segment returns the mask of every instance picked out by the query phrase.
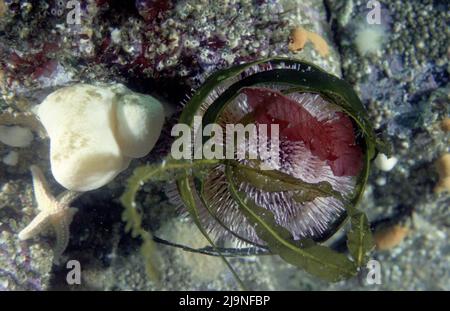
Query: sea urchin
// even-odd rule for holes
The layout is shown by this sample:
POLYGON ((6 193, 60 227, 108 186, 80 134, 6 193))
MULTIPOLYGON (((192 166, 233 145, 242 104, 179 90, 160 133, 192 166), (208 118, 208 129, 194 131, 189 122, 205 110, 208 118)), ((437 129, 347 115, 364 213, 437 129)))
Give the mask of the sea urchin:
MULTIPOLYGON (((333 234, 347 216, 343 198, 349 201, 355 200, 362 190, 358 185, 359 178, 366 173, 363 137, 365 130, 359 125, 368 126, 359 110, 357 114, 352 106, 343 103, 353 96, 353 91, 344 93, 344 98, 340 95, 345 82, 327 74, 312 65, 287 61, 277 60, 257 63, 242 69, 238 74, 230 69, 232 76, 226 80, 224 74, 207 80, 199 92, 186 105, 181 121, 191 125, 192 116, 201 116, 204 122, 203 127, 212 122, 219 124, 226 131, 226 124, 245 123, 264 124, 270 126, 277 125, 279 129, 279 163, 274 163, 272 159, 259 156, 259 149, 255 150, 258 160, 235 158, 241 166, 235 170, 234 178, 238 189, 259 206, 273 213, 276 223, 289 231, 295 240, 306 238, 321 241, 333 234), (262 182, 254 173, 262 163, 270 171, 275 171, 310 185, 327 185, 341 197, 322 195, 282 187, 266 176, 262 182), (250 171, 241 168, 248 167, 250 171)), ((225 162, 217 165, 203 178, 195 183, 195 177, 191 179, 192 187, 198 190, 195 198, 199 207, 199 220, 215 239, 237 237, 239 241, 260 245, 264 244, 239 207, 230 190, 230 181, 225 172, 227 166, 225 162)), ((231 144, 224 137, 226 147, 231 144)), ((247 147, 252 146, 248 141, 244 141, 247 147)), ((371 135, 371 131, 366 131, 365 135, 371 135)))

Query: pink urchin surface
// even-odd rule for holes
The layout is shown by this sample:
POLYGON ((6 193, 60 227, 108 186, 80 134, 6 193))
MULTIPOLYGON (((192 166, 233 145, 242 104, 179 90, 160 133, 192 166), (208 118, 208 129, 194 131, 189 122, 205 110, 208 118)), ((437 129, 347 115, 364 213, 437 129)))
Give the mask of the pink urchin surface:
MULTIPOLYGON (((357 144, 351 119, 335 105, 328 102, 319 95, 311 93, 296 93, 287 96, 273 89, 260 87, 256 88, 245 88, 232 104, 223 113, 221 123, 236 121, 251 113, 256 124, 278 124, 280 131, 280 165, 279 170, 309 183, 327 182, 344 196, 350 195, 355 187, 355 180, 363 165, 361 148, 357 144)), ((332 197, 318 197, 308 202, 301 203, 293 199, 294 193, 289 191, 277 192, 265 192, 244 181, 239 188, 259 205, 271 211, 278 223, 290 231, 295 239, 309 238, 319 238, 329 230, 331 224, 345 212, 342 202, 332 197)), ((229 193, 227 181, 222 166, 218 166, 205 180, 205 198, 218 218, 233 232, 253 242, 261 243, 254 230, 241 212, 229 193)), ((207 211, 202 211, 205 226, 217 237, 229 237, 229 233, 213 220, 207 211)), ((268 160, 267 165, 273 165, 268 160)))

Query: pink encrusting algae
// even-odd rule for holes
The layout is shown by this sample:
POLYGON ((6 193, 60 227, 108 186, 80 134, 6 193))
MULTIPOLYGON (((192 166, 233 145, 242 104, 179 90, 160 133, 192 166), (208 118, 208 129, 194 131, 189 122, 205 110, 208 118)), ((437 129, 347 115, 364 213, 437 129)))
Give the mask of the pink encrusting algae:
POLYGON ((243 91, 247 96, 249 104, 255 111, 255 119, 257 123, 264 124, 279 124, 281 138, 290 141, 303 141, 313 155, 328 163, 336 176, 356 176, 362 168, 362 152, 359 146, 356 145, 354 132, 352 123, 349 117, 342 112, 336 111, 333 117, 320 120, 311 114, 307 109, 300 105, 294 100, 284 95, 279 92, 263 88, 247 88, 243 91))

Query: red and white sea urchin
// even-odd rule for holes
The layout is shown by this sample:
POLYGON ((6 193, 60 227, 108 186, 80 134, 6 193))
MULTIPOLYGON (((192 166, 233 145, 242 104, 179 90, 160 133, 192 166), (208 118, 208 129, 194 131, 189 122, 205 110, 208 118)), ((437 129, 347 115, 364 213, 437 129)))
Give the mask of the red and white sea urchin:
MULTIPOLYGON (((168 196, 179 198, 213 249, 194 249, 164 241, 168 244, 203 253, 224 256, 215 242, 236 238, 239 243, 254 244, 257 248, 228 249, 230 255, 254 254, 264 248, 271 254, 278 255, 287 262, 327 280, 335 281, 354 276, 365 263, 373 246, 368 219, 356 206, 362 195, 369 173, 370 161, 375 155, 376 149, 386 151, 385 145, 376 138, 364 108, 356 94, 346 82, 325 72, 316 66, 296 60, 273 58, 240 65, 219 71, 210 76, 188 101, 179 119, 179 124, 188 133, 194 132, 194 146, 209 147, 210 140, 204 137, 212 134, 206 128, 214 124, 214 140, 226 145, 214 148, 214 152, 226 150, 226 158, 178 158, 179 153, 191 153, 191 145, 179 149, 178 139, 172 145, 172 154, 161 164, 144 166, 136 169, 121 200, 126 208, 125 218, 129 228, 133 228, 149 244, 149 236, 136 221, 136 193, 143 182, 153 180, 174 180, 176 186, 168 196), (332 236, 348 217, 351 221, 351 229, 347 233, 348 249, 352 259, 319 243, 332 236), (242 133, 227 134, 228 125, 256 125, 256 138, 253 130, 248 139, 239 139, 242 133), (269 147, 269 156, 260 148, 262 143, 269 147), (201 127, 197 124, 198 116, 202 118, 201 127), (273 128, 278 129, 278 135, 274 135, 273 128), (270 133, 259 128, 270 128, 270 133), (240 149, 246 152, 239 154, 240 149)), ((181 134, 180 141, 187 135, 181 134)))
MULTIPOLYGON (((251 122, 257 125, 265 124, 269 127, 275 124, 279 125, 279 163, 275 164, 269 158, 257 157, 265 166, 310 184, 327 183, 345 199, 351 200, 357 191, 358 178, 364 166, 364 155, 357 135, 360 130, 345 109, 330 99, 330 94, 322 94, 315 88, 295 89, 279 77, 280 70, 300 71, 307 74, 312 68, 308 66, 290 65, 280 62, 266 62, 249 67, 239 75, 227 80, 222 80, 213 87, 198 107, 195 114, 207 120, 217 122, 226 132, 226 125, 244 122, 251 122), (216 109, 216 102, 224 102, 223 107, 216 109), (234 95, 227 94, 231 90, 235 91, 234 95), (213 119, 210 110, 217 115, 213 119), (223 100, 227 95, 229 100, 223 100)), ((347 216, 343 201, 333 196, 313 196, 309 199, 299 199, 296 191, 282 191, 262 189, 243 178, 237 187, 259 206, 269 210, 274 216, 276 223, 287 229, 295 240, 310 238, 320 241, 331 236, 347 216)), ((242 212, 230 192, 224 164, 219 164, 203 179, 201 192, 196 195, 200 221, 210 234, 217 239, 238 237, 239 242, 249 242, 261 245, 264 244, 258 236, 256 231, 242 212)), ((256 166, 252 160, 237 160, 249 167, 256 166)), ((301 82, 306 85, 311 82, 305 80, 301 82)), ((252 150, 258 154, 259 150, 252 150)))
MULTIPOLYGON (((241 93, 223 112, 218 121, 223 124, 233 121, 237 122, 250 114, 255 123, 271 125, 278 124, 280 131, 280 166, 278 170, 308 183, 328 182, 337 191, 346 196, 351 195, 355 188, 357 176, 361 170, 363 162, 361 149, 356 143, 355 131, 351 120, 339 107, 323 99, 319 94, 307 93, 297 93, 285 95, 276 90, 261 86, 256 88, 244 88, 241 93)), ((273 213, 278 224, 289 230, 295 239, 307 238, 320 239, 327 235, 329 228, 346 212, 342 202, 332 197, 318 197, 312 200, 300 203, 294 199, 295 193, 291 191, 270 192, 259 189, 250 183, 242 182, 239 189, 244 192, 260 206, 269 210, 273 213)), ((222 224, 216 221, 206 209, 202 209, 201 218, 206 228, 217 237, 227 237, 230 231, 241 237, 256 243, 260 242, 253 227, 249 224, 229 192, 228 185, 223 166, 219 165, 206 177, 204 191, 205 200, 222 224)), ((268 159, 265 164, 272 169, 277 169, 268 159)), ((248 165, 252 164, 248 161, 244 161, 248 165)))

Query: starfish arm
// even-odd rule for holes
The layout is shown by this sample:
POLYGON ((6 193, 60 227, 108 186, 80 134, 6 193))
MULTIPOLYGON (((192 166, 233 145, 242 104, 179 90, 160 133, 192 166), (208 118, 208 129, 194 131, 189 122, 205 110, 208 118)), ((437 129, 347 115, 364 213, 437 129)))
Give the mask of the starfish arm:
POLYGON ((34 192, 36 200, 38 205, 38 209, 42 211, 54 205, 55 200, 51 192, 44 175, 41 169, 35 165, 31 165, 30 169, 32 173, 33 181, 34 192))
POLYGON ((67 246, 68 245, 70 233, 69 228, 77 209, 69 207, 70 203, 80 196, 81 192, 65 191, 56 198, 52 194, 42 171, 38 166, 32 165, 30 168, 33 178, 33 184, 35 196, 37 202, 38 208, 41 212, 36 216, 28 226, 19 233, 19 239, 23 240, 31 238, 40 233, 50 225, 52 225, 56 235, 56 241, 54 249, 54 261, 57 262, 67 246))
POLYGON ((44 212, 41 212, 35 217, 29 225, 20 232, 18 236, 20 240, 25 240, 31 238, 35 236, 46 229, 48 226, 50 222, 50 218, 48 214, 44 212))
POLYGON ((56 236, 56 242, 54 248, 54 262, 58 262, 61 256, 65 250, 68 244, 70 235, 70 225, 76 212, 79 210, 75 208, 67 208, 52 217, 52 223, 56 236))

